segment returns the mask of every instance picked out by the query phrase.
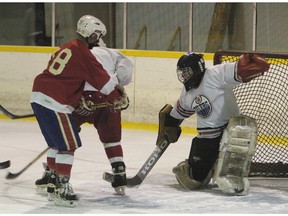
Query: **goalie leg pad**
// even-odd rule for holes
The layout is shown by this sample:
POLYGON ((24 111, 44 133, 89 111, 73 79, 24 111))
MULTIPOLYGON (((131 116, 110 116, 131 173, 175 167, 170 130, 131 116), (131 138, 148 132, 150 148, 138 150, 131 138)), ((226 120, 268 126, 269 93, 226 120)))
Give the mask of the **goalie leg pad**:
POLYGON ((248 179, 252 158, 255 152, 257 135, 257 128, 255 120, 249 117, 242 115, 238 115, 232 118, 231 118, 226 129, 225 129, 220 145, 220 151, 215 173, 214 178, 219 188, 225 193, 236 195, 247 195, 250 187, 248 179))

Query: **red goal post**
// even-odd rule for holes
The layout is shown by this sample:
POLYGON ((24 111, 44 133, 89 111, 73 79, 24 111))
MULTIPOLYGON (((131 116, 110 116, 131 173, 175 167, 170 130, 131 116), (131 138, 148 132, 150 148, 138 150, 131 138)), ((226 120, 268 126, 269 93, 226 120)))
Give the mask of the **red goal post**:
MULTIPOLYGON (((242 113, 256 119, 258 130, 258 136, 255 154, 252 161, 250 173, 250 177, 288 177, 288 54, 256 52, 249 52, 247 53, 254 53, 266 59, 270 65, 269 71, 262 76, 255 79, 248 83, 241 84, 233 89, 237 102, 242 113)), ((214 56, 214 65, 223 63, 236 61, 242 54, 248 52, 236 51, 217 51, 214 56)))

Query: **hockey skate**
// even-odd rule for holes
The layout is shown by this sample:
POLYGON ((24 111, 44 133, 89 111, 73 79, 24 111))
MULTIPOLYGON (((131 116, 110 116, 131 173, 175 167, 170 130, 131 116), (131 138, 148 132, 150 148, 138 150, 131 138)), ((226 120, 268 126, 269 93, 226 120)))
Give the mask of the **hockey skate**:
POLYGON ((69 182, 69 178, 65 176, 60 176, 62 177, 57 177, 55 191, 54 189, 55 199, 55 205, 69 207, 74 207, 77 205, 78 197, 74 193, 72 187, 72 186, 69 182))
POLYGON ((125 164, 122 162, 117 162, 114 164, 112 164, 112 170, 114 174, 114 181, 112 182, 112 186, 114 189, 117 195, 125 195, 125 191, 127 183, 125 168, 125 164))
POLYGON ((43 174, 42 178, 35 181, 36 188, 36 192, 44 195, 48 194, 48 199, 49 201, 54 199, 54 190, 56 183, 56 175, 55 171, 51 171, 48 167, 46 163, 43 163, 43 166, 45 170, 43 174))
POLYGON ((51 171, 50 176, 48 180, 47 191, 48 195, 48 199, 49 201, 53 201, 55 197, 55 193, 54 193, 56 185, 56 173, 55 171, 51 171))
POLYGON ((40 194, 47 194, 47 189, 48 183, 51 173, 51 172, 46 163, 43 163, 43 167, 45 171, 43 173, 42 178, 36 180, 35 182, 36 188, 36 192, 40 194))

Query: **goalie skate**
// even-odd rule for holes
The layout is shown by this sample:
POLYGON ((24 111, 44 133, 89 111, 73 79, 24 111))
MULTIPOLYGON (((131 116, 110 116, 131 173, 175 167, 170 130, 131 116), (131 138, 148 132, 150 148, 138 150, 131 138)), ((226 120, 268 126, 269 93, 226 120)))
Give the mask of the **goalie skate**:
POLYGON ((224 132, 220 145, 220 151, 218 159, 214 176, 214 179, 221 190, 225 193, 237 195, 244 195, 248 194, 250 186, 248 178, 252 158, 255 152, 256 143, 257 135, 257 128, 255 120, 249 117, 241 115, 238 115, 232 118, 231 118, 227 127, 224 132))
POLYGON ((188 160, 187 160, 180 162, 177 166, 172 169, 172 171, 175 175, 176 179, 179 184, 180 185, 186 190, 190 190, 197 189, 201 187, 201 182, 195 180, 190 177, 188 173, 189 173, 189 169, 188 160))

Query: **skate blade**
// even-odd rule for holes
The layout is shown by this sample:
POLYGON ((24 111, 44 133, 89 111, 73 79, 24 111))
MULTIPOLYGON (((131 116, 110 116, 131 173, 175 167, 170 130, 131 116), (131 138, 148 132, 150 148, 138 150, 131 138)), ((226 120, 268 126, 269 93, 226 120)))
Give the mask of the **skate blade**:
POLYGON ((124 196, 125 195, 125 191, 126 187, 124 186, 121 186, 114 188, 116 195, 124 196))
POLYGON ((36 193, 42 195, 47 195, 47 185, 43 186, 36 186, 36 193))
POLYGON ((68 207, 72 207, 72 208, 77 206, 77 200, 65 200, 57 198, 55 198, 55 205, 58 206, 68 207))
POLYGON ((48 201, 54 201, 55 199, 55 194, 53 193, 46 193, 49 195, 47 197, 48 201))

